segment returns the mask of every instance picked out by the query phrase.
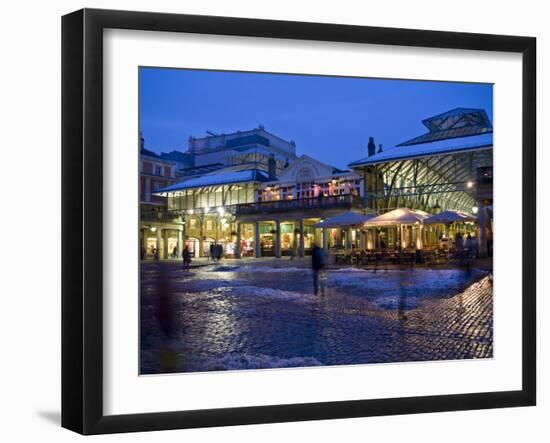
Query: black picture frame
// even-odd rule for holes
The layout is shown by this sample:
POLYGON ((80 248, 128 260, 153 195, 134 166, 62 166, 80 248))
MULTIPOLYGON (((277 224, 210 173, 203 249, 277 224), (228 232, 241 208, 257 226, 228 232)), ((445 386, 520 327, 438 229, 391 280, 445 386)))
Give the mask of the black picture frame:
POLYGON ((82 434, 95 434, 312 420, 536 405, 536 38, 525 37, 401 29, 205 16, 84 9, 64 16, 62 20, 62 426, 82 434), (324 41, 507 52, 522 54, 523 73, 522 124, 523 243, 522 292, 522 390, 493 392, 299 404, 290 404, 106 416, 103 411, 102 275, 103 135, 103 30, 108 28, 324 41))

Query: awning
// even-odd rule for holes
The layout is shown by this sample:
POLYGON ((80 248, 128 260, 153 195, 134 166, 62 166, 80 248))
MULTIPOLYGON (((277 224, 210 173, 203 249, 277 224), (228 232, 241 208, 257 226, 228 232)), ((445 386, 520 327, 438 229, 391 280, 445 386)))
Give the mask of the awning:
POLYGON ((314 225, 315 228, 338 228, 354 226, 359 226, 364 225, 364 223, 373 218, 376 217, 376 214, 362 214, 355 212, 350 211, 327 219, 314 225))
POLYGON ((365 223, 365 227, 387 226, 410 225, 424 222, 430 215, 423 211, 416 211, 405 208, 399 208, 370 219, 365 223))
POLYGON ((475 218, 463 212, 459 211, 454 211, 448 210, 432 216, 423 221, 426 224, 448 224, 458 222, 471 222, 475 221, 475 218))

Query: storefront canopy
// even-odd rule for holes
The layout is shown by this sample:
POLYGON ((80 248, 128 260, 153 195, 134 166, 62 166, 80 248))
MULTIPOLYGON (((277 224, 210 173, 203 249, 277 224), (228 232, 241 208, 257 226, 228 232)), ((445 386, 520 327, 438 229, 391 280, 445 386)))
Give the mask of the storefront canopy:
POLYGON ((314 225, 315 228, 343 228, 353 226, 360 226, 365 224, 369 220, 375 217, 377 214, 362 214, 350 211, 327 219, 314 225))
POLYGON ((465 222, 471 222, 475 221, 475 218, 463 212, 459 211, 454 211, 448 210, 432 216, 423 221, 426 224, 448 224, 458 222, 458 223, 465 222))
POLYGON ((416 211, 405 208, 399 208, 370 219, 365 223, 365 227, 389 226, 406 225, 410 225, 418 223, 423 223, 430 215, 423 211, 416 211))

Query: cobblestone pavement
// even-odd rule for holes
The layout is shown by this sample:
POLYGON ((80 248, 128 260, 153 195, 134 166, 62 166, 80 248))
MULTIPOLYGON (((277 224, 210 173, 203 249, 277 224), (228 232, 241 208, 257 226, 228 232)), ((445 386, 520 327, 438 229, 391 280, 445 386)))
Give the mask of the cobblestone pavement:
POLYGON ((435 270, 425 269, 392 270, 377 272, 353 269, 330 270, 321 275, 321 292, 314 296, 312 289, 312 271, 302 268, 289 266, 281 268, 252 265, 210 265, 184 272, 177 263, 148 263, 141 266, 141 372, 145 374, 167 372, 187 372, 305 366, 379 363, 455 359, 492 358, 492 343, 492 277, 487 271, 452 269, 435 270))

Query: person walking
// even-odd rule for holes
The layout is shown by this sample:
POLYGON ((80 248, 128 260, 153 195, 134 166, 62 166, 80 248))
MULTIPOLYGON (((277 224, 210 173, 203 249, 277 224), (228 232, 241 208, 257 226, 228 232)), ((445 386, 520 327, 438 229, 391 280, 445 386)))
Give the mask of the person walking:
POLYGON ((456 251, 459 256, 463 256, 462 255, 464 251, 464 241, 462 233, 458 232, 456 236, 456 251))
POLYGON ((467 238, 466 244, 470 258, 476 258, 477 256, 477 238, 469 234, 467 238))
POLYGON ((317 295, 319 291, 319 277, 320 279, 319 272, 323 269, 324 265, 324 261, 323 252, 321 248, 316 244, 315 244, 312 250, 312 262, 313 278, 314 294, 317 295))
POLYGON ((183 260, 183 268, 185 271, 189 271, 190 267, 191 259, 191 255, 189 249, 190 248, 186 245, 184 249, 182 254, 183 260))

